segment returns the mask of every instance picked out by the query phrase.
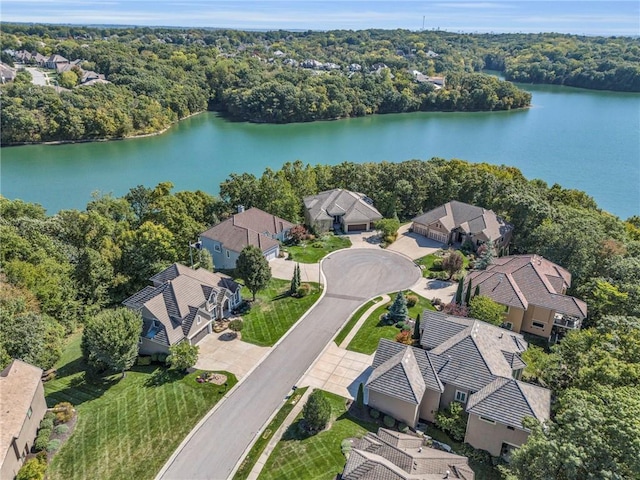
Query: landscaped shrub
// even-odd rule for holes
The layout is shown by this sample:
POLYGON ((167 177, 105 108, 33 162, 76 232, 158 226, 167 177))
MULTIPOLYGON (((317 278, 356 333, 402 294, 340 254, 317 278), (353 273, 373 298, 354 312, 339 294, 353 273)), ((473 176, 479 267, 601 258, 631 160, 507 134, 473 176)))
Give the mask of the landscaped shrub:
POLYGON ((409 429, 408 425, 407 424, 403 422, 399 422, 397 427, 400 432, 404 433, 408 433, 409 429))
POLYGON ((311 286, 306 283, 304 283, 300 285, 301 286, 297 289, 297 293, 296 291, 298 297, 301 298, 305 297, 310 294, 311 290, 311 286))
POLYGON ((158 355, 159 354, 155 353, 151 355, 151 360, 152 362, 157 363, 158 361, 158 355))
POLYGON ((393 428, 394 427, 396 422, 394 418, 388 415, 385 415, 383 418, 383 423, 386 427, 391 428, 393 428))
POLYGON ((57 439, 51 439, 47 445, 46 450, 48 453, 52 453, 58 450, 60 446, 61 442, 61 440, 57 439))
POLYGON ((381 415, 379 411, 373 408, 371 408, 369 412, 369 415, 374 419, 378 419, 380 416, 381 415))
POLYGON ((241 332, 244 326, 244 322, 240 319, 234 319, 229 322, 229 329, 236 333, 236 335, 240 332, 241 332))
POLYGON ((390 245, 391 244, 396 240, 397 236, 397 234, 395 235, 390 235, 384 236, 383 241, 386 245, 390 245))
POLYGON ((140 366, 146 366, 151 365, 152 358, 150 357, 152 356, 139 356, 137 360, 137 365, 140 366))
POLYGON ((341 450, 344 455, 347 456, 349 452, 350 452, 352 448, 352 444, 350 440, 346 439, 341 442, 341 450))
POLYGON ((407 307, 410 308, 414 307, 418 302, 419 300, 417 296, 412 294, 410 294, 406 296, 407 307))
POLYGON ((395 324, 396 327, 400 329, 403 329, 405 325, 405 323, 403 322, 399 322, 395 324))
POLYGON ((46 449, 51 437, 52 429, 50 428, 41 428, 38 433, 33 445, 33 449, 36 453, 42 451, 46 449))
POLYGON ((158 356, 158 362, 162 364, 167 364, 167 360, 169 355, 165 353, 159 353, 158 356))
POLYGON ((16 480, 43 480, 45 476, 47 466, 46 461, 36 458, 31 459, 27 460, 17 473, 16 480))
POLYGON ((461 403, 455 401, 450 403, 447 409, 438 411, 435 416, 435 422, 436 426, 451 436, 454 440, 463 441, 465 435, 468 416, 461 403))
POLYGON ((317 241, 312 244, 313 249, 314 248, 323 248, 323 243, 321 241, 317 241))
POLYGON ((74 409, 71 403, 67 402, 62 402, 54 405, 53 411, 56 416, 56 423, 65 423, 72 419, 74 413, 74 409))
POLYGON ((53 412, 47 412, 43 418, 40 424, 39 428, 42 429, 52 429, 54 425, 54 423, 56 416, 53 412))
POLYGON ((68 425, 64 424, 60 424, 62 425, 57 425, 54 429, 55 434, 58 435, 62 435, 66 434, 69 430, 69 429, 68 425))
POLYGON ((431 270, 434 271, 442 271, 443 269, 443 262, 442 258, 435 258, 432 264, 431 270))
POLYGON ((403 330, 395 336, 395 341, 406 345, 412 345, 413 343, 412 335, 410 330, 403 330))
POLYGON ((329 422, 331 415, 331 406, 328 399, 325 396, 323 392, 319 390, 315 390, 309 397, 303 408, 302 413, 306 429, 311 432, 317 432, 323 430, 329 422))

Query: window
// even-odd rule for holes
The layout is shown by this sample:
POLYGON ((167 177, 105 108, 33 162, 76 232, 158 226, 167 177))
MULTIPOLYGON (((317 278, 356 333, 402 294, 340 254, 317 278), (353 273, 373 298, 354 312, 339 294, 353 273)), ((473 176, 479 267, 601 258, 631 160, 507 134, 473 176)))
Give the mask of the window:
POLYGON ((463 391, 456 390, 455 395, 455 400, 459 402, 465 403, 467 398, 467 393, 463 391))
POLYGON ((503 324, 503 328, 510 330, 513 330, 513 326, 512 322, 504 322, 503 324))
POLYGON ((532 323, 533 327, 543 329, 545 328, 545 324, 540 322, 534 321, 532 323))
POLYGON ((31 418, 32 414, 32 409, 30 406, 27 412, 27 417, 30 418, 31 418))
POLYGON ((226 257, 229 258, 230 258, 230 251, 228 250, 226 250, 226 257))
POLYGON ((202 320, 201 316, 199 315, 197 315, 197 325, 200 325, 202 320))
POLYGON ((214 246, 214 251, 219 252, 221 252, 221 248, 220 245, 216 244, 214 246))
POLYGON ((484 422, 492 424, 493 424, 497 423, 493 420, 486 417, 480 416, 479 415, 479 419, 484 422))

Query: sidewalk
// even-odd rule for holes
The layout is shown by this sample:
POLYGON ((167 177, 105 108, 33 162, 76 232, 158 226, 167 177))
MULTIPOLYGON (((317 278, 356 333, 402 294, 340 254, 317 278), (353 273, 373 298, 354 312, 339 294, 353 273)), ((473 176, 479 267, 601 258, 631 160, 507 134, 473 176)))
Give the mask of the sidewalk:
POLYGON ((360 318, 339 346, 341 348, 346 349, 348 345, 357 333, 361 327, 373 312, 373 311, 390 301, 390 297, 385 294, 380 301, 371 306, 360 318))

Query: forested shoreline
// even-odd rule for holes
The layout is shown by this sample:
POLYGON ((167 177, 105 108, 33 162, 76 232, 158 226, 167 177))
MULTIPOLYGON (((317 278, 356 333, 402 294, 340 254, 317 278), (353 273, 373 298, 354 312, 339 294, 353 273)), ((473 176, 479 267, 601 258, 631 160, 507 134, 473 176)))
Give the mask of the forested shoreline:
POLYGON ((103 74, 110 83, 78 87, 58 93, 52 88, 32 85, 28 73, 19 73, 15 81, 2 86, 3 106, 0 138, 2 145, 46 142, 122 138, 160 132, 182 118, 206 110, 217 111, 231 120, 274 123, 306 122, 388 113, 423 111, 492 111, 527 107, 531 102, 531 95, 509 82, 481 73, 485 69, 499 70, 509 80, 530 83, 548 83, 598 89, 640 92, 640 39, 617 37, 584 37, 554 34, 520 35, 458 34, 440 31, 377 30, 314 32, 248 32, 228 30, 125 28, 88 28, 80 27, 3 24, 0 36, 3 62, 12 63, 11 51, 22 50, 82 59, 82 68, 103 74))

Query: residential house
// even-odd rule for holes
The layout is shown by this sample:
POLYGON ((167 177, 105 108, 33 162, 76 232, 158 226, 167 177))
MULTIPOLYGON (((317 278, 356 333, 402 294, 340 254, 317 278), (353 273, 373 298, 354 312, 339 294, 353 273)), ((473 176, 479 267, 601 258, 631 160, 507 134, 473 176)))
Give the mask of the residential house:
POLYGON ((57 54, 53 54, 45 60, 43 66, 47 68, 57 70, 59 65, 68 64, 71 62, 63 56, 57 54))
POLYGON ((418 216, 412 219, 412 228, 414 232, 445 244, 463 243, 469 240, 473 245, 474 249, 482 244, 492 240, 497 251, 505 251, 511 239, 513 227, 497 215, 493 211, 454 200, 418 216))
POLYGON ((383 218, 373 204, 372 200, 364 194, 341 189, 334 189, 303 198, 305 210, 305 223, 316 232, 324 232, 332 230, 341 230, 345 232, 372 230, 374 222, 383 218))
POLYGON ((47 410, 42 381, 41 383, 42 369, 19 360, 13 360, 0 374, 0 446, 0 479, 13 479, 22 465, 34 442, 39 425, 47 410))
POLYGON ((194 346, 211 332, 213 322, 222 319, 241 303, 241 287, 228 276, 210 272, 201 268, 196 270, 177 263, 150 278, 152 284, 123 301, 124 305, 141 313, 143 321, 143 327, 138 350, 142 354, 168 353, 171 346, 186 340, 194 346))
POLYGON ((217 269, 233 269, 241 252, 246 246, 251 245, 258 247, 268 261, 278 257, 280 250, 280 243, 288 238, 289 231, 296 225, 288 221, 254 207, 247 210, 239 205, 238 212, 228 219, 210 228, 200 235, 202 246, 212 254, 214 264, 217 269))
POLYGON ((14 80, 16 76, 17 70, 3 63, 0 63, 0 83, 4 84, 10 82, 14 80))
POLYGON ((474 480, 475 476, 473 471, 469 466, 466 457, 438 450, 425 446, 423 438, 382 428, 379 428, 377 434, 369 432, 362 439, 351 439, 352 447, 341 477, 342 480, 369 480, 373 479, 396 480, 439 480, 445 478, 467 480, 474 480))
POLYGON ((549 419, 551 391, 519 381, 526 365, 521 357, 528 345, 521 335, 471 318, 455 317, 425 309, 420 326, 420 348, 405 345, 384 339, 380 340, 372 365, 373 370, 366 384, 367 404, 413 427, 422 419, 433 422, 437 411, 446 408, 453 401, 461 402, 468 414, 465 441, 476 448, 486 450, 493 456, 506 455, 509 451, 525 442, 530 432, 521 424, 524 417, 532 417, 543 423, 549 419))
POLYGON ((506 307, 505 327, 517 332, 525 332, 547 338, 565 333, 567 329, 579 329, 587 313, 587 306, 585 302, 565 294, 571 283, 571 274, 564 268, 538 255, 525 255, 507 256, 494 259, 485 270, 471 272, 466 278, 467 286, 470 281, 474 289, 478 288, 481 295, 487 296, 506 307))

